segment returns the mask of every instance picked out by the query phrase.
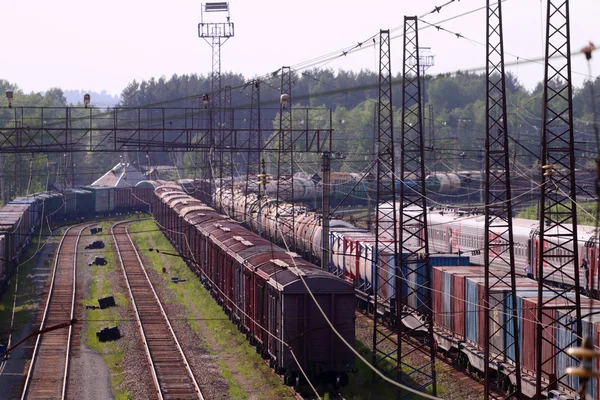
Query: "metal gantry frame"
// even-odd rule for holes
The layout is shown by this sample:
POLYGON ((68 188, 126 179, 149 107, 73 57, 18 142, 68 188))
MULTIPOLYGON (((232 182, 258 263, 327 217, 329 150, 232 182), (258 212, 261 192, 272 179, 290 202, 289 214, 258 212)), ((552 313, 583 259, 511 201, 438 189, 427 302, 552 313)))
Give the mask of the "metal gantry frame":
MULTIPOLYGON (((294 173, 294 155, 293 157, 294 143, 291 132, 292 128, 292 73, 291 68, 283 66, 280 71, 281 75, 279 123, 279 130, 278 134, 279 144, 278 152, 277 177, 276 198, 278 202, 276 215, 278 231, 281 235, 281 240, 284 240, 281 228, 280 214, 282 210, 279 205, 279 199, 290 199, 289 202, 293 204, 294 202, 293 177, 294 173)), ((294 225, 294 211, 290 210, 291 214, 288 222, 292 228, 294 225)), ((296 243, 290 243, 290 248, 294 247, 296 243)))
POLYGON ((432 274, 430 270, 425 182, 425 151, 421 98, 421 89, 418 30, 418 18, 414 16, 404 16, 403 88, 402 117, 400 153, 400 203, 398 240, 400 244, 401 262, 396 268, 396 289, 399 294, 398 323, 401 335, 398 354, 402 370, 406 371, 404 374, 417 385, 418 390, 431 389, 434 396, 437 392, 436 383, 435 352, 433 331, 432 296, 432 274), (426 330, 428 339, 421 343, 408 340, 415 330, 426 330), (421 318, 413 318, 416 326, 407 327, 400 317, 404 311, 421 318), (414 188, 404 184, 405 177, 410 177, 414 183, 414 188), (420 357, 412 357, 413 353, 420 353, 420 357))
MULTIPOLYGON (((538 292, 536 339, 536 392, 539 397, 545 391, 557 388, 558 383, 576 391, 570 384, 571 380, 565 379, 566 371, 557 372, 553 367, 557 358, 569 348, 580 345, 582 334, 581 307, 577 227, 575 166, 571 67, 569 0, 547 0, 547 18, 542 130, 542 166, 539 241, 533 245, 538 254, 537 264, 538 292), (559 348, 549 327, 560 327, 572 332, 572 340, 559 348), (572 309, 572 315, 564 319, 558 319, 557 308, 572 309), (562 289, 547 284, 548 280, 564 282, 562 289), (543 347, 550 347, 551 351, 543 352, 543 347)), ((574 365, 579 361, 573 359, 574 365)))
POLYGON ((484 341, 484 396, 486 400, 507 398, 522 399, 521 365, 516 290, 515 255, 513 246, 512 201, 510 177, 508 132, 502 22, 501 0, 487 0, 486 87, 485 188, 484 275, 484 341), (507 396, 499 395, 496 389, 504 387, 515 387, 507 396), (510 302, 513 306, 510 314, 503 314, 504 306, 510 302), (497 371, 497 382, 491 381, 492 370, 497 371), (501 371, 510 382, 500 382, 501 371), (501 368, 503 364, 510 360, 513 367, 501 368))
MULTIPOLYGON (((397 221, 397 214, 395 184, 395 168, 393 130, 392 83, 390 48, 390 30, 380 30, 379 89, 378 116, 378 130, 377 137, 378 147, 376 164, 377 168, 376 216, 375 233, 375 246, 373 250, 373 255, 376 267, 373 285, 374 306, 373 313, 373 365, 387 376, 399 382, 401 378, 399 335, 397 331, 388 329, 385 325, 385 303, 389 302, 390 307, 397 307, 397 298, 383 298, 378 295, 379 289, 384 285, 389 287, 396 283, 398 252, 398 244, 396 231, 397 221), (387 207, 384 202, 389 202, 391 207, 387 207)), ((390 310, 390 324, 396 326, 398 314, 396 310, 390 310)))

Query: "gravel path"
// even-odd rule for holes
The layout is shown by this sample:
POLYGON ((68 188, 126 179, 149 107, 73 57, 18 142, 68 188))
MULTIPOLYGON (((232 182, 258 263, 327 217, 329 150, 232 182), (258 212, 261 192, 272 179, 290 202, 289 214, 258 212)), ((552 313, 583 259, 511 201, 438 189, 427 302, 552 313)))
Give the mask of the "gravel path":
POLYGON ((77 290, 79 300, 76 309, 76 316, 82 323, 76 325, 73 333, 72 354, 67 392, 67 398, 78 399, 108 400, 113 399, 110 381, 110 371, 101 355, 85 346, 86 333, 88 328, 87 317, 87 312, 83 306, 81 299, 88 296, 92 276, 88 264, 94 256, 85 252, 85 246, 93 242, 97 238, 86 233, 82 238, 78 249, 77 290))

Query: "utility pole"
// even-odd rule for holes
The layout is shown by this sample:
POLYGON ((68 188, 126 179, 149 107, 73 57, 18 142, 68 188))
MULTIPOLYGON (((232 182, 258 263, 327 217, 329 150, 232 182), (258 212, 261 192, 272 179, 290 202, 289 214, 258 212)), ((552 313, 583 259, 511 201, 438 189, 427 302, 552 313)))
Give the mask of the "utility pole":
POLYGON ((485 172, 485 187, 484 276, 484 370, 485 400, 511 398, 522 399, 521 364, 521 349, 519 343, 519 329, 517 307, 512 307, 511 313, 499 317, 493 310, 503 309, 509 300, 517 304, 514 244, 513 238, 512 207, 506 98, 501 0, 487 0, 486 105, 485 172), (491 380, 490 364, 500 364, 510 359, 514 364, 513 372, 507 369, 498 373, 496 383, 491 380), (493 388, 504 388, 506 381, 513 382, 510 378, 513 373, 516 384, 513 391, 504 396, 497 397, 493 388), (490 268, 491 264, 504 266, 500 269, 490 268), (507 339, 500 341, 496 340, 499 335, 507 339))
POLYGON ((537 265, 538 291, 536 342, 536 393, 540 398, 544 391, 556 388, 559 381, 566 386, 576 380, 566 380, 566 371, 556 371, 553 367, 556 358, 571 347, 580 345, 582 334, 581 308, 577 224, 572 90, 569 0, 547 0, 546 45, 542 116, 542 170, 539 233, 537 265), (565 329, 571 339, 560 345, 546 333, 549 326, 565 329), (559 303, 566 308, 574 310, 568 321, 560 318, 554 310, 559 303), (548 284, 550 280, 564 282, 561 289, 548 284), (542 348, 549 347, 551 351, 542 353, 542 348), (551 293, 547 298, 544 293, 551 293))
POLYGON ((403 92, 400 167, 400 178, 413 177, 415 188, 406 188, 405 184, 400 185, 399 238, 400 247, 398 251, 402 261, 396 263, 396 288, 398 300, 398 327, 401 334, 397 355, 401 365, 401 370, 413 380, 418 382, 421 390, 431 386, 433 396, 437 396, 437 381, 435 361, 436 351, 434 345, 432 309, 426 305, 432 303, 432 274, 430 269, 426 195, 425 184, 425 154, 420 79, 420 71, 418 50, 418 17, 404 16, 404 41, 403 92), (407 337, 416 329, 427 331, 425 342, 403 347, 401 337, 407 337), (421 317, 420 326, 408 328, 402 323, 400 310, 408 310, 412 315, 421 317), (414 353, 426 354, 423 361, 404 361, 414 353), (420 282, 419 287, 412 287, 408 282, 420 282))

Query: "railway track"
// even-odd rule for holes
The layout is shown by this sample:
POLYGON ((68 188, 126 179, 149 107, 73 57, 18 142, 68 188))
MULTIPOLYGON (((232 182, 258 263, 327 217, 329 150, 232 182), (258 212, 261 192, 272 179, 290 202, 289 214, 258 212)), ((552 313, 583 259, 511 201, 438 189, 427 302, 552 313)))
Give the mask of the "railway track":
MULTIPOLYGON (((21 399, 64 399, 66 394, 72 333, 73 326, 69 324, 68 328, 57 329, 38 335, 32 357, 21 399)), ((83 230, 89 225, 76 225, 67 229, 60 243, 55 260, 53 275, 40 328, 42 330, 73 320, 75 311, 76 286, 77 249, 83 230)))
MULTIPOLYGON (((459 369, 451 360, 438 353, 435 358, 438 363, 436 367, 439 381, 440 373, 445 374, 446 385, 452 385, 449 389, 451 398, 483 398, 484 394, 484 387, 483 378, 466 370, 459 369)), ((411 354, 409 362, 414 361, 419 365, 422 365, 428 361, 428 354, 417 351, 415 345, 419 348, 424 348, 415 338, 407 337, 402 340, 402 345, 407 347, 411 354)), ((357 319, 363 327, 367 326, 369 330, 372 330, 373 317, 372 314, 366 314, 362 311, 356 311, 357 319)), ((491 391, 495 398, 502 398, 506 395, 504 393, 492 388, 491 391)), ((382 328, 390 333, 389 328, 382 328)), ((391 341, 388 345, 392 346, 391 341)))
POLYGON ((138 327, 146 352, 156 390, 157 399, 204 399, 201 391, 167 316, 144 268, 140 257, 128 231, 129 222, 115 224, 112 229, 112 233, 123 272, 136 317, 138 327))

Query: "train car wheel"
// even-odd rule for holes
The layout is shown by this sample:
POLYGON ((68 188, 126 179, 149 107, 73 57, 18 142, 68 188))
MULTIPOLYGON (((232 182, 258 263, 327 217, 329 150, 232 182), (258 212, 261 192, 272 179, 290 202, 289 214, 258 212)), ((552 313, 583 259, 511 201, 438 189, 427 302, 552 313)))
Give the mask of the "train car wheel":
POLYGON ((295 382, 295 378, 293 374, 289 372, 286 372, 284 376, 284 384, 287 386, 294 386, 295 382))

